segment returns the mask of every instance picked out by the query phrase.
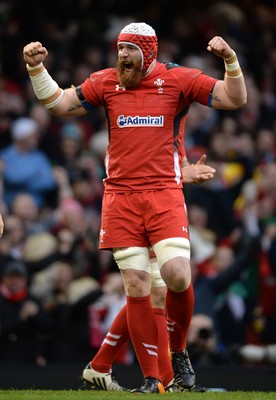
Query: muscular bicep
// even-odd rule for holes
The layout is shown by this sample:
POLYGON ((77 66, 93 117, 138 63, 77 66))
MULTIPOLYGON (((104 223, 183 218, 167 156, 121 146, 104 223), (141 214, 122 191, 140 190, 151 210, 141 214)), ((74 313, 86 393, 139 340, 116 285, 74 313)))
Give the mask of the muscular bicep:
POLYGON ((83 106, 78 96, 74 87, 69 88, 64 90, 64 95, 61 101, 55 106, 48 110, 52 113, 57 116, 80 116, 84 115, 88 112, 87 111, 83 106))
POLYGON ((236 106, 236 102, 229 95, 225 89, 225 85, 224 81, 220 80, 218 81, 217 81, 214 87, 212 92, 211 107, 217 109, 232 110, 237 108, 236 106))

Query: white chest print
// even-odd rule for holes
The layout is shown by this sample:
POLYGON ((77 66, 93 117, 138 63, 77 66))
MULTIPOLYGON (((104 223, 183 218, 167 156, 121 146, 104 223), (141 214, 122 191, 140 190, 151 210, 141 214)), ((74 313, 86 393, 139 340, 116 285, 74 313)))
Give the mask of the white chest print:
POLYGON ((158 93, 163 93, 164 89, 163 87, 163 83, 164 83, 166 82, 162 79, 160 78, 156 78, 158 79, 154 82, 155 86, 156 84, 158 88, 158 93))
POLYGON ((126 89, 126 88, 122 86, 121 87, 118 83, 115 88, 116 91, 121 91, 119 90, 125 91, 126 89))

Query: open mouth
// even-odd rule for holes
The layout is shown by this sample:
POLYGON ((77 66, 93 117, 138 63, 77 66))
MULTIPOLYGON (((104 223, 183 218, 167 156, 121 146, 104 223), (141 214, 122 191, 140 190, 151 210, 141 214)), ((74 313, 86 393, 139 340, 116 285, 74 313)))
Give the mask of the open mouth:
POLYGON ((131 63, 124 63, 125 70, 126 72, 130 72, 133 68, 133 64, 131 63))

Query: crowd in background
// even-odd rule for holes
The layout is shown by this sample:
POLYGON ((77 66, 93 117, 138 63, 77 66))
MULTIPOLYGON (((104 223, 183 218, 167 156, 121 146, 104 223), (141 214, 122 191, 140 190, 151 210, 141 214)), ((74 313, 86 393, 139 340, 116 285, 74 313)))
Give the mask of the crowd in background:
MULTIPOLYGON (((42 366, 47 362, 74 361, 86 362, 99 347, 112 319, 125 301, 122 282, 110 251, 98 251, 98 240, 104 172, 104 159, 107 136, 104 111, 99 109, 80 119, 66 119, 54 117, 39 104, 33 92, 22 56, 23 47, 30 41, 40 41, 50 51, 44 65, 62 88, 80 84, 94 71, 116 65, 116 39, 121 28, 131 21, 144 21, 153 26, 159 38, 159 62, 171 61, 185 66, 198 68, 216 78, 223 78, 224 62, 206 51, 208 41, 215 35, 221 35, 236 51, 245 76, 249 102, 239 111, 218 111, 196 104, 191 106, 186 128, 185 145, 189 162, 196 162, 205 152, 208 163, 216 168, 216 177, 203 185, 185 185, 184 190, 189 214, 195 299, 195 309, 188 337, 188 345, 193 365, 239 362, 276 362, 276 66, 276 8, 273 1, 242 0, 229 2, 211 1, 190 3, 168 0, 136 1, 118 0, 86 1, 61 0, 54 3, 44 1, 39 2, 0 0, 0 208, 5 224, 4 234, 0 241, 0 362, 32 361, 42 366)), ((135 362, 129 346, 120 355, 118 362, 128 363, 135 362)))

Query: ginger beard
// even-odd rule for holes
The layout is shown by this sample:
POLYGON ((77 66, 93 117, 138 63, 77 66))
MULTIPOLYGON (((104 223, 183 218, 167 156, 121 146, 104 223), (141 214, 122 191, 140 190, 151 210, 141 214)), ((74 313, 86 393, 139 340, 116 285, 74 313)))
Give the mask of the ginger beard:
POLYGON ((141 60, 134 64, 132 63, 126 63, 119 59, 118 58, 117 65, 117 71, 118 79, 120 83, 121 86, 127 88, 133 88, 138 86, 143 78, 143 73, 142 69, 141 60))

